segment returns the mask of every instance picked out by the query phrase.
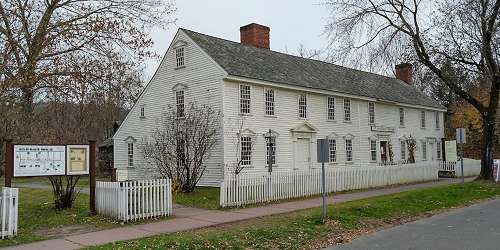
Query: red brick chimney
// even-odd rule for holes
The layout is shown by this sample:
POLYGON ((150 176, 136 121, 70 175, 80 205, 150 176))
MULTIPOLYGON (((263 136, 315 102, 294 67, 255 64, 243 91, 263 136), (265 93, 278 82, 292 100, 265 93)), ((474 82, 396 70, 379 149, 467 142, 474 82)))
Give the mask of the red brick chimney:
POLYGON ((395 66, 395 76, 396 78, 405 82, 409 85, 412 85, 413 75, 413 67, 411 63, 402 63, 395 66))
POLYGON ((270 28, 256 23, 253 23, 240 27, 240 39, 242 44, 250 45, 256 47, 261 48, 270 49, 270 28))

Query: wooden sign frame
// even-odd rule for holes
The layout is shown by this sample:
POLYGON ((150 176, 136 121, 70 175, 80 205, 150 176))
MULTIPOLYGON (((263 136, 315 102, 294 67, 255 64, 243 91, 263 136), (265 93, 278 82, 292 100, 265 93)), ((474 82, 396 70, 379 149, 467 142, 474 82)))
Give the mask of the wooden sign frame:
MULTIPOLYGON (((77 147, 84 146, 88 149, 87 153, 88 161, 88 173, 86 170, 84 175, 89 174, 90 196, 89 206, 90 208, 90 214, 95 216, 96 212, 95 199, 96 175, 96 140, 89 140, 88 146, 84 144, 78 145, 52 145, 55 146, 66 146, 66 156, 67 158, 68 147, 77 146, 77 147)), ((12 179, 14 176, 14 147, 13 140, 8 139, 6 140, 5 151, 6 166, 5 173, 5 187, 12 187, 12 179)), ((32 176, 19 176, 15 178, 32 177, 32 176)), ((67 176, 68 174, 66 170, 65 175, 58 175, 61 176, 67 176)), ((43 177, 55 176, 57 175, 47 175, 43 177)), ((44 146, 44 144, 39 144, 40 146, 44 146)), ((67 159, 65 159, 66 165, 67 163, 67 159)), ((23 143, 18 145, 24 145, 23 143)), ((73 175, 77 175, 74 172, 73 175)), ((30 144, 33 145, 38 145, 36 144, 30 144)), ((45 146, 50 146, 46 144, 45 146)))

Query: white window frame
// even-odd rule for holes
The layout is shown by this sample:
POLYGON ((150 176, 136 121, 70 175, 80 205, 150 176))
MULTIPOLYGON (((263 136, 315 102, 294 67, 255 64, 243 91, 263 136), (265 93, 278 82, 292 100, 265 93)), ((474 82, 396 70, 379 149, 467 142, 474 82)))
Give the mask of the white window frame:
POLYGON ((422 160, 425 161, 427 160, 427 143, 426 141, 422 141, 422 160))
POLYGON ((370 143, 370 161, 372 162, 376 162, 377 160, 377 140, 370 139, 369 141, 370 143))
POLYGON ((307 113, 307 94, 303 93, 298 95, 298 117, 302 119, 307 119, 308 114, 307 113))
POLYGON ((336 139, 329 139, 329 162, 332 163, 337 163, 337 146, 336 139))
POLYGON ((140 115, 139 113, 140 117, 141 118, 145 118, 145 105, 140 105, 140 115))
POLYGON ((275 90, 271 88, 264 88, 264 92, 265 108, 265 115, 268 116, 275 116, 276 112, 275 107, 276 107, 275 102, 275 90))
POLYGON ((423 129, 427 128, 426 127, 426 113, 425 111, 421 111, 420 114, 420 127, 423 129))
POLYGON ((277 141, 277 137, 275 136, 271 136, 270 138, 266 138, 266 160, 265 158, 266 166, 270 165, 269 164, 269 150, 270 144, 269 146, 270 141, 267 139, 270 139, 272 144, 272 149, 271 162, 273 166, 276 165, 276 153, 277 147, 276 143, 277 141))
POLYGON ((335 97, 331 96, 328 96, 327 99, 327 120, 332 121, 336 120, 335 119, 335 97))
POLYGON ((347 98, 344 98, 343 101, 344 119, 345 122, 351 122, 351 99, 347 98))
POLYGON ((130 167, 134 167, 134 143, 132 142, 127 142, 127 166, 130 167))
POLYGON ((176 110, 177 118, 184 118, 185 116, 185 91, 183 90, 179 90, 175 91, 176 110))
POLYGON ((241 84, 239 86, 239 108, 240 114, 251 114, 251 85, 241 84))
POLYGON ((253 145, 253 140, 252 136, 246 135, 244 135, 240 137, 240 155, 241 165, 244 166, 251 166, 252 164, 253 145))
POLYGON ((440 128, 440 112, 436 111, 435 112, 435 127, 438 131, 440 128))
POLYGON ((346 158, 346 162, 353 162, 353 140, 351 139, 346 139, 344 140, 345 144, 346 158))
POLYGON ((368 102, 368 123, 371 124, 375 124, 375 103, 373 102, 368 102))
POLYGON ((404 127, 405 125, 405 109, 402 107, 400 107, 399 110, 399 125, 400 127, 404 127))
POLYGON ((176 68, 180 68, 185 66, 185 57, 186 51, 184 46, 179 47, 175 48, 176 67, 176 68))

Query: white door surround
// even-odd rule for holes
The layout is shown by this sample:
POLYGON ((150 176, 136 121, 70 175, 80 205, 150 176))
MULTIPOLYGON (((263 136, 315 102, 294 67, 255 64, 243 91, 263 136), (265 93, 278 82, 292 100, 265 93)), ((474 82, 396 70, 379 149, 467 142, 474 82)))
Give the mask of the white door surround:
POLYGON ((308 169, 312 166, 311 163, 315 160, 311 158, 314 154, 310 151, 315 148, 311 144, 315 143, 317 129, 308 123, 304 122, 291 129, 293 148, 294 157, 293 158, 293 169, 308 169))

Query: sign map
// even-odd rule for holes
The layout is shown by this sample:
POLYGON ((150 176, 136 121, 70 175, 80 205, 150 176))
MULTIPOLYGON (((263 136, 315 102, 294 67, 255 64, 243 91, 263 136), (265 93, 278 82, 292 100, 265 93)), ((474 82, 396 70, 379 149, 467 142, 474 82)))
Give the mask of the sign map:
POLYGON ((41 176, 60 175, 64 175, 66 170, 66 146, 56 146, 34 145, 14 145, 14 177, 31 176, 41 176))

